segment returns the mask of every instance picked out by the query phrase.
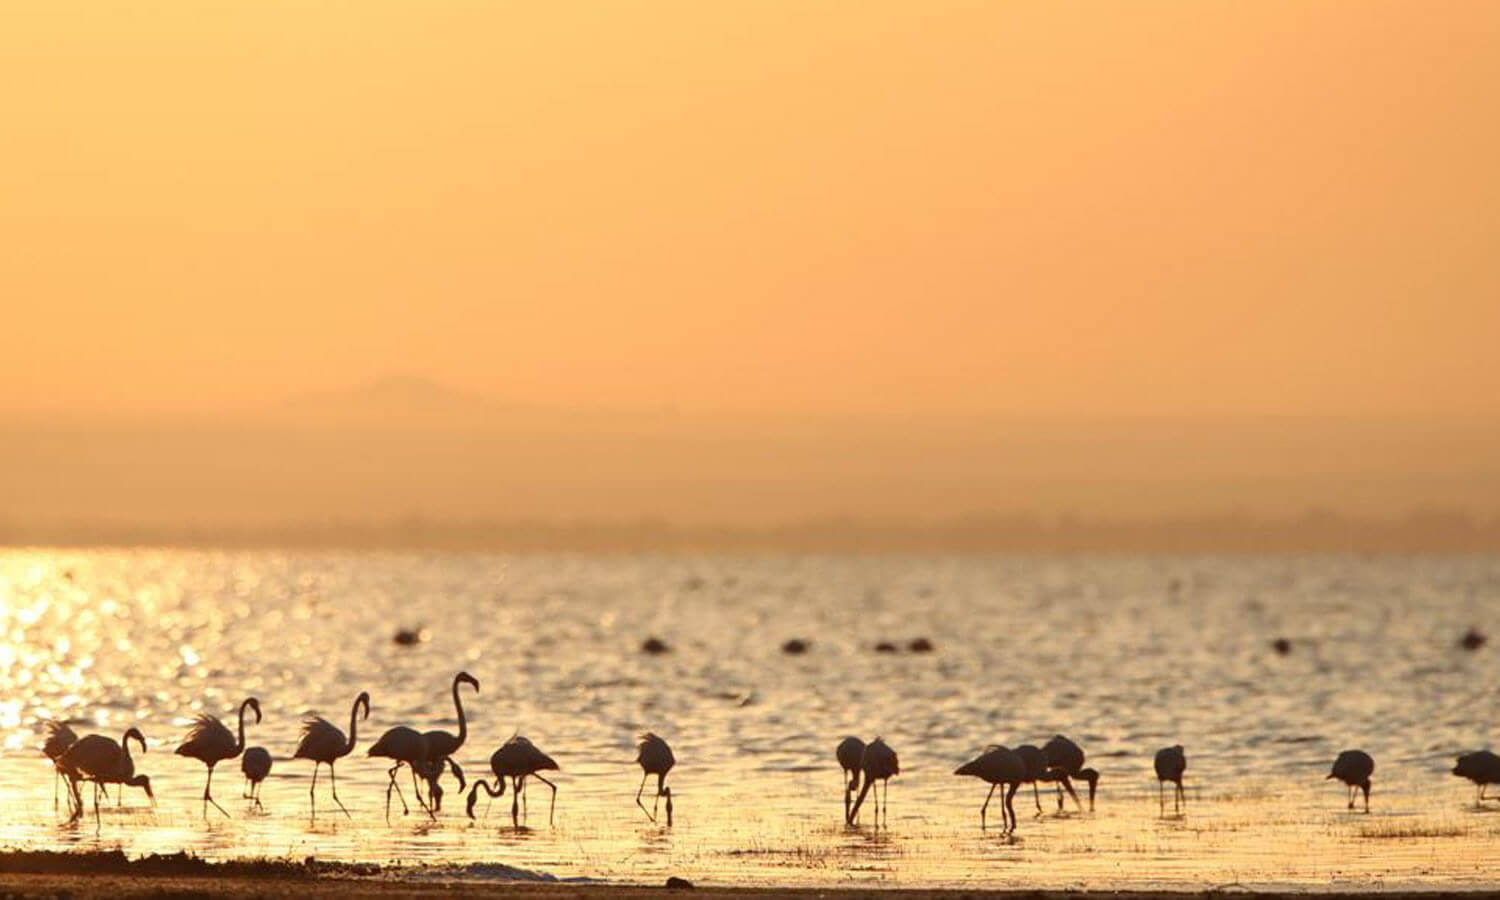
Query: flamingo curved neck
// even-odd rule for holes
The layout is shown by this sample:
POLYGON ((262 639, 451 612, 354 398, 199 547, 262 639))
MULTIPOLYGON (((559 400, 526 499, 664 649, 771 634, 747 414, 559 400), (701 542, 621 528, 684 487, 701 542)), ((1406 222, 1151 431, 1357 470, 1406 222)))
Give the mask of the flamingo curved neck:
POLYGON ((234 749, 234 755, 239 755, 244 749, 245 711, 249 704, 248 699, 241 704, 238 713, 238 733, 237 742, 234 749))
POLYGON ((356 743, 356 733, 357 729, 358 713, 363 698, 356 698, 351 708, 350 717, 350 724, 347 742, 342 755, 348 755, 354 750, 356 743))
POLYGON ((466 719, 459 692, 460 680, 456 677, 452 686, 452 694, 458 718, 458 728, 457 741, 453 749, 462 746, 466 739, 466 719))

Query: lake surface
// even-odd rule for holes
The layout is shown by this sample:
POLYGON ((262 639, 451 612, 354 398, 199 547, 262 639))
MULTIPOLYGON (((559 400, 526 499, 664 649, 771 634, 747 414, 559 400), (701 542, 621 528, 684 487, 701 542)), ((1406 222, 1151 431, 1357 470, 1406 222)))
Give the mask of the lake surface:
POLYGON ((122 848, 131 854, 186 849, 213 858, 267 855, 420 864, 482 878, 502 864, 562 877, 658 882, 670 873, 713 884, 1103 887, 1500 885, 1500 802, 1476 811, 1473 786, 1448 774, 1456 753, 1493 745, 1500 722, 1500 645, 1464 652, 1456 644, 1468 627, 1492 628, 1500 602, 1500 558, 924 557, 920 558, 399 555, 13 550, 0 555, 0 846, 122 848), (386 766, 363 750, 391 725, 455 729, 450 680, 462 668, 481 680, 480 694, 464 691, 471 732, 459 759, 470 778, 487 774, 489 752, 518 730, 559 761, 556 825, 548 826, 546 787, 532 788, 529 830, 511 829, 508 797, 471 824, 452 780, 441 818, 383 816, 386 766), (1073 736, 1102 774, 1096 812, 1036 812, 1029 787, 1015 797, 1021 825, 1014 840, 978 826, 986 785, 950 773, 990 743, 1040 743, 1057 731, 1073 736), (70 717, 79 733, 141 727, 151 750, 135 762, 157 788, 156 811, 138 790, 76 826, 54 811, 52 767, 40 754, 42 720, 70 717), (237 762, 219 766, 214 795, 234 816, 200 817, 203 765, 172 753, 198 711, 230 717, 246 695, 258 696, 266 717, 246 742, 269 747, 277 763, 263 790, 266 814, 248 815, 237 762), (900 753, 903 773, 890 783, 889 826, 845 828, 834 745, 848 733, 883 736, 900 753), (373 695, 356 752, 338 766, 340 793, 354 820, 336 813, 320 777, 318 822, 308 823, 309 762, 290 762, 304 712, 321 712, 344 729, 357 691, 373 695), (634 735, 650 728, 674 746, 675 828, 652 825, 635 806, 634 735), (1377 759, 1371 815, 1345 810, 1343 785, 1323 779, 1337 750, 1361 746, 1377 759), (1182 742, 1189 758, 1187 813, 1161 817, 1151 757, 1159 746, 1182 742), (406 648, 391 640, 398 626, 426 626, 431 640, 406 648), (652 634, 674 649, 656 657, 639 650, 652 634), (779 649, 791 637, 811 642, 799 657, 779 649), (914 637, 931 639, 933 653, 905 652, 914 637), (1278 635, 1294 643, 1288 656, 1271 650, 1278 635), (900 654, 875 653, 880 640, 898 642, 900 654))

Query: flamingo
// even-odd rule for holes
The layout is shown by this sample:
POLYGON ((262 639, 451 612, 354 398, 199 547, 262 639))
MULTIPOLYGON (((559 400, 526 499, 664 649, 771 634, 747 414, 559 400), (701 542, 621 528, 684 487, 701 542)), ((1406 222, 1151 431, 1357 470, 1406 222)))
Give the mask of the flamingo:
POLYGON ((329 767, 333 798, 336 804, 352 820, 352 816, 337 797, 334 763, 354 750, 357 738, 357 725, 362 707, 365 720, 369 714, 369 692, 361 692, 355 699, 350 712, 350 721, 348 738, 334 725, 321 717, 309 716, 303 720, 301 737, 292 759, 309 759, 315 762, 313 781, 309 792, 313 822, 316 816, 315 801, 315 790, 319 767, 325 764, 329 767))
POLYGON ((1017 821, 1012 798, 1028 774, 1025 761, 1018 753, 1000 745, 990 745, 980 756, 956 769, 954 774, 960 776, 973 776, 990 783, 991 788, 981 809, 981 828, 985 829, 987 807, 997 787, 1005 785, 1009 788, 1003 795, 1002 809, 1003 833, 1014 833, 1017 821))
POLYGON ((1077 744, 1061 734, 1057 734, 1046 742, 1042 749, 1048 764, 1047 780, 1059 782, 1058 807, 1060 813, 1063 805, 1062 792, 1065 788, 1081 813, 1082 808, 1077 795, 1072 786, 1071 779, 1078 778, 1086 781, 1089 787, 1090 811, 1094 811, 1094 803, 1099 773, 1091 768, 1084 768, 1085 753, 1077 744))
POLYGON ((1325 780, 1337 779, 1345 783, 1349 788, 1348 809, 1354 809, 1355 788, 1364 790, 1365 812, 1369 812, 1370 777, 1374 768, 1374 762, 1371 756, 1360 750, 1347 750, 1340 753, 1334 763, 1331 771, 1325 780))
POLYGON ((1165 816, 1164 805, 1164 783, 1170 781, 1176 784, 1174 796, 1174 812, 1181 812, 1181 806, 1185 804, 1185 796, 1182 780, 1186 765, 1184 749, 1180 744, 1158 750, 1154 758, 1154 769, 1159 781, 1159 795, 1161 814, 1165 816))
POLYGON ((515 735, 493 753, 490 759, 490 767, 496 778, 497 787, 493 788, 483 779, 476 781, 468 796, 467 811, 469 818, 474 819, 474 807, 481 787, 492 799, 504 793, 505 785, 504 778, 511 777, 513 798, 512 813, 513 825, 519 829, 518 806, 524 793, 526 777, 534 777, 552 788, 551 808, 549 812, 549 825, 553 824, 553 815, 555 811, 556 785, 541 775, 540 771, 560 769, 555 761, 523 736, 515 735))
MULTIPOLYGON (((861 759, 861 768, 863 775, 863 785, 846 819, 846 823, 852 825, 857 816, 859 809, 866 794, 877 779, 885 784, 885 807, 888 824, 888 782, 890 777, 899 774, 900 770, 897 753, 885 743, 881 737, 877 736, 866 746, 861 759)), ((877 795, 875 803, 875 823, 879 825, 881 804, 877 795)))
POLYGON ((185 740, 176 750, 176 754, 198 759, 207 766, 208 771, 203 798, 203 816, 207 820, 207 808, 210 803, 228 818, 230 814, 211 798, 211 784, 214 767, 220 762, 238 757, 244 748, 245 711, 248 707, 254 711, 257 725, 261 722, 262 716, 259 702, 255 697, 244 699, 238 710, 238 738, 216 717, 202 713, 197 717, 185 740))
MULTIPOLYGON (((43 748, 44 755, 54 764, 54 813, 58 808, 59 782, 64 780, 64 771, 59 765, 59 761, 64 752, 78 740, 77 735, 66 723, 54 720, 49 720, 45 723, 46 737, 43 748)), ((70 790, 68 797, 71 805, 72 795, 70 790)))
POLYGON ((455 756, 466 740, 467 732, 466 716, 462 706, 458 686, 465 683, 471 685, 478 694, 480 689, 478 680, 465 671, 455 675, 452 684, 452 695, 458 719, 459 730, 456 736, 447 731, 439 730, 428 731, 423 735, 427 743, 428 759, 436 764, 433 768, 431 782, 441 777, 442 770, 442 761, 446 758, 455 756))
POLYGON ((424 734, 406 726, 396 726, 386 731, 367 752, 367 756, 391 758, 396 762, 388 771, 389 781, 386 797, 386 819, 389 823, 390 797, 393 788, 403 805, 403 814, 410 814, 396 781, 396 775, 403 764, 411 766, 414 791, 419 804, 435 820, 435 815, 417 791, 417 767, 428 760, 428 745, 424 734))
POLYGON ((862 757, 866 746, 864 741, 854 736, 847 736, 836 747, 836 757, 841 767, 842 773, 849 776, 844 792, 845 817, 848 822, 853 792, 859 788, 862 757))
POLYGON ((647 813, 652 823, 656 822, 656 809, 661 797, 666 796, 666 811, 668 828, 672 825, 673 806, 670 789, 664 785, 664 780, 675 764, 675 756, 666 741, 653 733, 647 732, 640 736, 637 761, 643 769, 643 777, 636 799, 637 805, 645 811, 641 798, 647 778, 654 774, 658 779, 658 785, 652 811, 647 813))
POLYGON ((247 780, 247 788, 243 798, 252 800, 255 809, 264 810, 259 794, 261 784, 272 768, 272 759, 266 748, 257 746, 246 749, 242 757, 242 770, 247 780))
POLYGON ((1487 785, 1500 784, 1500 757, 1486 749, 1459 756, 1451 774, 1469 779, 1478 787, 1476 805, 1480 807, 1485 799, 1500 799, 1485 797, 1485 789, 1487 785))
POLYGON ((139 743, 142 753, 146 753, 146 742, 141 732, 133 727, 126 731, 118 743, 111 738, 96 733, 77 740, 63 753, 58 762, 68 776, 73 805, 73 813, 69 821, 77 821, 83 814, 83 805, 77 782, 87 778, 95 783, 94 804, 97 825, 99 821, 98 797, 102 785, 106 783, 142 787, 154 804, 154 797, 148 776, 134 774, 134 766, 129 750, 129 740, 134 739, 139 743))
POLYGON ((1038 816, 1042 815, 1043 811, 1039 798, 1039 792, 1038 783, 1047 778, 1047 759, 1042 750, 1034 745, 1026 744, 1014 749, 1015 754, 1020 757, 1026 769, 1025 776, 1022 783, 1030 782, 1033 786, 1034 798, 1038 816))
POLYGON ((429 793, 429 804, 433 812, 440 811, 444 793, 439 780, 443 770, 444 762, 450 768, 459 785, 458 789, 461 794, 466 786, 466 780, 462 770, 450 756, 438 761, 424 760, 413 764, 413 769, 428 783, 429 793))

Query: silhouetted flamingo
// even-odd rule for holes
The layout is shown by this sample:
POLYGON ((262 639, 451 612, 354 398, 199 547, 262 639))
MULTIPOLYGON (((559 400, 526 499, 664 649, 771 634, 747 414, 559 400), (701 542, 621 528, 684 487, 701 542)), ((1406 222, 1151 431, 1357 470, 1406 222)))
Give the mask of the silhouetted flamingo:
POLYGON ((852 798, 852 793, 859 788, 862 758, 866 746, 864 741, 854 736, 847 736, 836 747, 836 757, 841 767, 842 773, 848 777, 844 791, 845 818, 848 822, 852 798))
POLYGON ((452 684, 452 696, 456 711, 459 730, 456 736, 444 730, 434 730, 425 732, 423 736, 427 744, 428 760, 436 764, 431 780, 435 780, 442 775, 442 762, 445 758, 455 756, 466 740, 467 730, 465 711, 462 706, 459 691, 459 684, 470 684, 477 693, 480 689, 478 680, 466 672, 460 672, 455 675, 452 684))
POLYGON ((337 796, 334 766, 336 761, 352 752, 356 744, 359 713, 363 709, 364 719, 369 717, 369 693, 361 692, 355 699, 351 707, 348 739, 337 727, 321 717, 309 716, 303 721, 301 738, 292 759, 309 759, 315 761, 314 774, 309 792, 313 821, 315 821, 315 795, 316 781, 320 765, 329 765, 333 800, 352 819, 351 815, 337 796))
POLYGON ((81 818, 83 807, 77 783, 86 777, 95 783, 94 804, 97 825, 99 821, 98 797, 102 784, 115 783, 124 786, 137 786, 143 788, 154 805, 154 797, 148 776, 134 774, 133 761, 129 752, 129 740, 138 740, 142 753, 146 752, 145 738, 137 728, 132 727, 125 732, 119 743, 103 735, 93 734, 77 740, 60 757, 59 762, 69 779, 74 808, 70 822, 81 818))
POLYGON ((406 726, 396 726, 386 731, 367 752, 367 756, 391 758, 397 763, 388 770, 389 781, 386 798, 386 820, 389 821, 389 800, 393 788, 403 805, 403 814, 410 814, 396 782, 396 775, 403 764, 411 767, 414 791, 419 804, 435 820, 435 815, 417 790, 417 766, 426 762, 428 758, 428 749, 425 735, 406 726))
POLYGON ((1180 744, 1158 750, 1154 758, 1154 769, 1159 781, 1159 790, 1160 812, 1164 816, 1164 783, 1170 781, 1175 783, 1174 802, 1174 812, 1180 812, 1185 800, 1185 796, 1182 781, 1186 766, 1185 750, 1180 744))
POLYGON ((652 822, 656 822, 656 809, 661 797, 665 796, 668 827, 672 826, 673 806, 670 789, 664 785, 665 778, 675 764, 675 756, 666 741, 653 733, 647 732, 640 736, 637 761, 643 769, 643 778, 636 799, 637 805, 645 811, 641 798, 647 778, 654 773, 658 778, 658 785, 652 811, 646 812, 652 822))
POLYGON ((214 767, 220 762, 238 757, 244 748, 245 709, 253 709, 257 724, 263 719, 257 698, 251 697, 243 701, 238 710, 238 738, 216 717, 202 713, 197 717, 184 742, 176 750, 176 754, 198 759, 206 765, 208 770, 203 799, 203 817, 207 818, 206 811, 210 803, 228 818, 229 813, 211 798, 211 783, 214 767))
POLYGON ((1049 779, 1059 783, 1058 808, 1060 813, 1063 805, 1062 792, 1064 788, 1075 801, 1075 806, 1081 811, 1081 804, 1070 780, 1076 778, 1086 781, 1089 787, 1090 811, 1094 810, 1095 796, 1099 773, 1091 768, 1084 768, 1085 754, 1077 744, 1061 734, 1057 734, 1046 743, 1042 750, 1047 759, 1049 779))
MULTIPOLYGON (((886 819, 888 824, 888 782, 890 778, 900 773, 899 761, 896 752, 878 736, 866 745, 861 760, 861 767, 863 782, 859 793, 846 819, 846 824, 853 824, 863 800, 873 783, 878 780, 885 784, 885 805, 886 819)), ((880 819, 881 804, 878 795, 875 801, 875 822, 878 827, 880 819)))
MULTIPOLYGON (((43 748, 44 755, 54 764, 54 813, 58 808, 59 782, 65 780, 63 770, 57 763, 65 751, 78 740, 76 733, 65 723, 50 719, 45 723, 46 737, 43 748)), ((71 805, 72 794, 70 789, 68 796, 71 805)))
POLYGON ((981 828, 985 829, 987 808, 997 786, 1006 785, 1008 789, 1003 796, 1002 816, 1005 823, 1004 830, 1008 833, 1013 833, 1018 825, 1013 805, 1013 797, 1027 773, 1025 764, 1021 756, 1004 746, 991 745, 978 757, 955 770, 954 774, 960 776, 973 776, 990 783, 991 788, 981 809, 981 828))
POLYGON ((467 783, 463 771, 451 757, 446 757, 441 760, 423 760, 413 764, 413 769, 428 783, 428 795, 429 805, 434 813, 441 810, 444 791, 441 787, 439 778, 443 772, 445 763, 458 782, 458 789, 460 793, 464 792, 467 783))
POLYGON ((261 783, 272 769, 272 759, 268 751, 263 747, 252 747, 245 750, 242 757, 242 770, 247 780, 247 790, 242 796, 247 799, 252 799, 255 809, 264 810, 259 795, 261 783))
POLYGON ((490 756, 490 767, 496 778, 497 787, 492 789, 484 779, 476 780, 468 796, 467 811, 469 818, 474 819, 473 809, 477 800, 478 791, 482 788, 492 799, 504 794, 505 778, 511 778, 513 798, 512 812, 513 826, 519 828, 518 807, 525 790, 525 779, 532 776, 552 788, 551 808, 549 812, 549 825, 552 824, 557 789, 555 784, 541 775, 540 771, 560 769, 555 761, 523 736, 515 735, 490 756))
POLYGON ((1030 782, 1033 786, 1034 798, 1038 816, 1042 815, 1043 811, 1039 798, 1039 790, 1038 783, 1047 777, 1047 762, 1046 757, 1042 750, 1034 745, 1026 744, 1015 748, 1013 752, 1021 759, 1025 767, 1025 776, 1022 783, 1030 782))
POLYGON ((1483 800, 1500 798, 1486 798, 1485 789, 1488 785, 1500 784, 1500 757, 1486 749, 1459 756, 1452 772, 1455 776, 1463 777, 1473 782, 1478 788, 1476 805, 1482 806, 1483 800))
POLYGON ((1347 750, 1340 753, 1333 764, 1332 770, 1325 780, 1336 778, 1349 786, 1348 809, 1354 809, 1354 792, 1356 788, 1362 789, 1364 794, 1365 812, 1369 811, 1370 778, 1374 768, 1374 762, 1371 756, 1360 750, 1347 750))

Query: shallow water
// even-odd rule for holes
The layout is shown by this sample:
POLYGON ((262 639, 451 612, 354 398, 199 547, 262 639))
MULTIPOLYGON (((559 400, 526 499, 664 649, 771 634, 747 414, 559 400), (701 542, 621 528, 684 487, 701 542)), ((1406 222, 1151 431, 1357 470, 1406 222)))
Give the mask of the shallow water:
POLYGON ((185 849, 213 858, 270 855, 455 866, 454 873, 484 878, 493 862, 566 877, 655 882, 672 873, 710 883, 826 885, 1129 887, 1422 885, 1496 886, 1500 844, 1500 802, 1476 811, 1472 786, 1447 774, 1457 752, 1492 745, 1500 696, 1500 645, 1464 653, 1455 642, 1470 625, 1487 626, 1500 596, 1500 558, 924 558, 536 556, 7 551, 0 559, 0 845, 31 848, 122 847, 130 854, 185 849), (470 778, 486 774, 488 753, 518 729, 559 761, 556 825, 547 825, 547 789, 533 785, 528 831, 510 828, 508 796, 472 825, 452 781, 439 822, 383 813, 385 767, 362 753, 390 725, 455 728, 449 684, 460 667, 482 681, 480 694, 464 693, 471 733, 459 759, 470 778), (1039 743, 1058 730, 1079 740, 1102 775, 1097 812, 1059 814, 1047 793, 1038 819, 1029 787, 1015 797, 1021 827, 1014 841, 978 827, 986 785, 950 773, 989 743, 1039 743), (73 827, 53 812, 51 766, 39 755, 41 721, 56 715, 113 735, 139 724, 151 745, 136 767, 151 776, 161 805, 151 812, 139 790, 73 827), (237 763, 219 767, 215 796, 234 816, 201 820, 202 764, 171 754, 199 710, 227 717, 247 694, 259 697, 266 716, 246 742, 270 747, 277 763, 263 790, 267 814, 247 815, 237 763), (900 752, 903 773, 891 782, 888 826, 845 829, 834 746, 843 734, 882 735, 900 752), (289 761, 303 712, 318 712, 347 728, 350 700, 363 688, 374 700, 356 752, 338 766, 340 793, 355 818, 338 815, 320 778, 318 823, 308 825, 309 763, 289 761), (650 727, 674 745, 675 828, 652 826, 635 806, 634 735, 650 727), (1359 745, 1377 759, 1371 815, 1345 811, 1343 786, 1322 779, 1337 750, 1359 745), (1160 745, 1181 742, 1189 754, 1187 813, 1161 817, 1150 757, 1160 745), (875 654, 874 643, 930 637, 934 653, 875 654), (426 625, 432 640, 406 649, 391 640, 398 625, 426 625), (649 657, 638 648, 648 634, 664 637, 674 652, 649 657), (805 656, 786 656, 778 648, 792 636, 812 641, 805 656), (1269 648, 1277 635, 1295 642, 1285 658, 1269 648))

